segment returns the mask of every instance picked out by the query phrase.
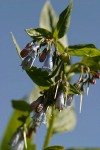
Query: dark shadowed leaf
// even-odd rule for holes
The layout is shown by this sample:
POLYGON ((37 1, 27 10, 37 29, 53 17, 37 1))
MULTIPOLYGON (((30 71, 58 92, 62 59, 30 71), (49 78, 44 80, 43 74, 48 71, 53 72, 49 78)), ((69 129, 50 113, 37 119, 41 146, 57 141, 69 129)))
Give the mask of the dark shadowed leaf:
POLYGON ((47 79, 47 78, 49 74, 47 71, 43 71, 41 68, 33 67, 32 68, 25 72, 27 72, 27 73, 34 83, 35 83, 39 86, 43 86, 48 88, 48 87, 52 85, 53 83, 51 79, 47 79))
POLYGON ((51 146, 44 149, 45 150, 64 150, 66 149, 62 146, 57 146, 59 145, 55 146, 51 146))
POLYGON ((73 1, 71 0, 70 3, 66 9, 60 14, 58 22, 56 27, 54 31, 54 34, 53 35, 55 39, 59 39, 63 37, 67 31, 69 27, 70 23, 70 18, 72 9, 73 1))
POLYGON ((29 111, 30 113, 30 107, 29 103, 25 102, 27 101, 21 100, 12 100, 12 107, 15 109, 22 111, 29 111))
POLYGON ((69 46, 67 49, 69 54, 75 56, 86 56, 91 57, 100 56, 100 51, 94 46, 96 45, 90 44, 81 44, 77 45, 69 46))
POLYGON ((35 39, 48 38, 52 38, 53 36, 51 32, 43 28, 29 28, 31 29, 27 29, 25 30, 28 35, 32 38, 35 39))

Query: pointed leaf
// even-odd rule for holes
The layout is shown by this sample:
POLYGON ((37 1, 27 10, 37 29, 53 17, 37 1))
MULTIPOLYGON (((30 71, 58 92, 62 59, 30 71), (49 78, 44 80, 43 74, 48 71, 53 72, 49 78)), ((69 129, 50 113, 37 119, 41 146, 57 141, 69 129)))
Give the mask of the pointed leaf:
POLYGON ((53 37, 51 32, 43 28, 29 28, 31 29, 27 29, 25 30, 28 35, 32 38, 34 39, 45 38, 52 38, 53 37))
POLYGON ((76 87, 71 84, 70 85, 69 93, 72 94, 80 94, 80 93, 76 88, 76 87))
POLYGON ((22 100, 12 100, 12 107, 15 109, 22 111, 26 111, 30 112, 30 106, 26 101, 22 100))
POLYGON ((22 60, 21 56, 20 55, 21 50, 18 44, 17 43, 15 38, 12 32, 11 33, 12 39, 15 46, 17 52, 21 60, 22 60))
MULTIPOLYGON (((58 17, 55 12, 49 0, 47 1, 46 2, 41 12, 40 19, 40 27, 43 28, 44 28, 52 32, 52 34, 56 26, 58 19, 58 17)), ((63 45, 65 48, 68 44, 67 39, 67 37, 65 36, 61 38, 60 41, 63 45)))
POLYGON ((45 6, 44 4, 43 8, 41 12, 40 19, 40 27, 43 28, 44 28, 52 32, 53 32, 58 20, 58 18, 50 2, 51 1, 46 1, 45 6))
POLYGON ((44 149, 45 150, 64 150, 66 149, 62 146, 57 146, 59 145, 55 146, 51 146, 44 149))
POLYGON ((90 44, 80 44, 78 45, 73 45, 68 47, 67 49, 69 54, 75 56, 86 56, 91 57, 100 56, 100 51, 94 46, 96 45, 90 44))
POLYGON ((70 17, 72 9, 73 1, 71 0, 70 3, 66 9, 60 14, 58 22, 56 27, 54 31, 54 34, 53 35, 55 39, 59 39, 63 37, 67 31, 69 27, 70 23, 70 17))

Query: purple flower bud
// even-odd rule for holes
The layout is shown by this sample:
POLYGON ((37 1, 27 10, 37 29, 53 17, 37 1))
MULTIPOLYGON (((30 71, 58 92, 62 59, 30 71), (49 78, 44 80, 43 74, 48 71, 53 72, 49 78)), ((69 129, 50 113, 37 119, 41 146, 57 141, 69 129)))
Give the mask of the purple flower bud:
POLYGON ((63 110, 63 109, 65 106, 64 100, 64 96, 62 91, 61 91, 59 92, 58 92, 55 104, 55 108, 59 110, 63 110))
POLYGON ((43 102, 44 98, 45 97, 41 96, 35 101, 34 101, 30 104, 30 108, 36 112, 40 112, 43 108, 43 102))
POLYGON ((22 62, 21 64, 22 68, 22 69, 27 70, 31 68, 33 64, 34 60, 31 56, 27 56, 22 62))
POLYGON ((44 69, 42 70, 45 70, 49 72, 52 71, 53 65, 52 56, 50 52, 50 50, 47 55, 46 59, 42 68, 44 69))

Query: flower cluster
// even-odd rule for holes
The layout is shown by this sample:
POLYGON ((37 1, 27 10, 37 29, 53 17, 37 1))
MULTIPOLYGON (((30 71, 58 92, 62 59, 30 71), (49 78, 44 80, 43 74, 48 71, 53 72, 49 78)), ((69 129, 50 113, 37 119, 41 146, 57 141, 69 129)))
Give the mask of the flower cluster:
POLYGON ((42 68, 43 70, 47 70, 48 72, 52 71, 53 65, 52 55, 50 50, 50 46, 51 47, 49 42, 45 41, 40 42, 40 43, 34 40, 34 41, 31 42, 27 44, 25 48, 20 52, 20 56, 21 56, 23 60, 21 64, 22 68, 22 69, 27 70, 31 68, 37 56, 39 57, 39 61, 42 62, 44 62, 44 64, 42 68))
MULTIPOLYGON (((89 87, 89 86, 96 83, 96 79, 100 79, 100 72, 98 71, 91 70, 88 66, 84 65, 80 65, 80 76, 77 81, 73 84, 70 81, 68 73, 69 73, 66 68, 69 63, 70 56, 67 51, 61 54, 60 54, 58 50, 58 47, 53 43, 52 39, 46 39, 42 41, 34 40, 26 45, 26 47, 20 52, 20 56, 23 58, 21 65, 23 70, 30 70, 36 58, 38 57, 40 62, 44 62, 44 63, 41 69, 43 71, 47 71, 48 73, 48 78, 53 80, 53 84, 46 89, 40 91, 41 96, 38 97, 37 100, 33 101, 30 105, 30 111, 32 114, 31 120, 26 129, 22 127, 24 126, 18 128, 18 129, 13 136, 10 142, 10 144, 11 150, 24 150, 24 144, 26 148, 27 146, 26 141, 26 137, 31 138, 33 131, 34 133, 38 130, 36 129, 42 124, 40 123, 46 124, 47 122, 46 116, 48 108, 52 107, 59 111, 63 111, 63 109, 67 109, 71 107, 73 102, 73 99, 74 95, 80 95, 80 112, 82 108, 82 97, 86 90, 88 95, 89 87)), ((24 122, 25 126, 26 122, 24 122)))

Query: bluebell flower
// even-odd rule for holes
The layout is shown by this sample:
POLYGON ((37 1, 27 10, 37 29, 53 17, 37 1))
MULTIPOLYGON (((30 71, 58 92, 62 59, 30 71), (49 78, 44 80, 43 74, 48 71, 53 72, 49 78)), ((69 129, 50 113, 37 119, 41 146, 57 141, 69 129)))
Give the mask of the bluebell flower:
POLYGON ((48 72, 52 71, 53 65, 52 54, 51 56, 50 50, 47 55, 46 59, 42 68, 44 70, 48 71, 48 72))
POLYGON ((42 109, 41 111, 37 113, 36 111, 33 117, 33 121, 37 122, 39 126, 41 123, 46 124, 47 122, 46 117, 46 113, 45 109, 42 109))
POLYGON ((31 68, 33 64, 34 61, 32 57, 30 56, 29 56, 25 57, 25 58, 22 62, 21 64, 22 68, 22 69, 27 70, 31 68))
POLYGON ((63 110, 65 106, 64 98, 63 91, 59 91, 57 94, 56 100, 55 103, 55 108, 59 110, 63 110))
POLYGON ((22 69, 27 70, 31 68, 36 58, 37 52, 37 48, 38 50, 39 46, 33 46, 32 49, 34 49, 27 54, 29 55, 25 57, 21 64, 22 68, 22 69))
POLYGON ((23 150, 24 148, 24 139, 23 134, 21 129, 18 129, 14 134, 11 139, 9 145, 10 143, 10 150, 23 150))
POLYGON ((72 106, 73 98, 73 94, 69 94, 68 96, 67 94, 66 103, 66 107, 68 107, 72 106))

